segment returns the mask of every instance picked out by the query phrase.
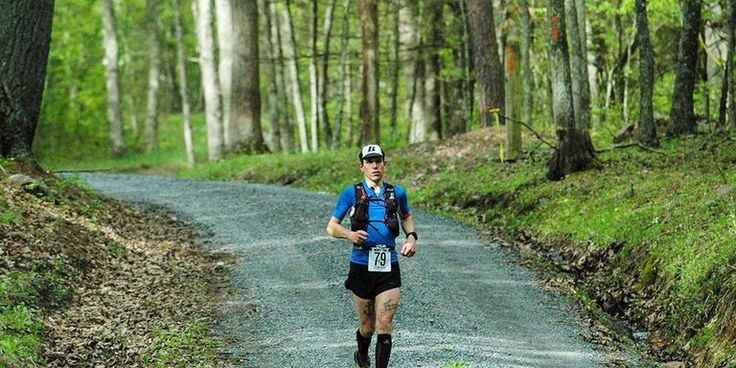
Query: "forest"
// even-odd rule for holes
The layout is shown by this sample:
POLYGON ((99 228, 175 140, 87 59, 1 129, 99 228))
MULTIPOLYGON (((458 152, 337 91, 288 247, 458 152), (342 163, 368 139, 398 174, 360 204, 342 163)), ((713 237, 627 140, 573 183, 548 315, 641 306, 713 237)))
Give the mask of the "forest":
POLYGON ((519 153, 520 130, 547 131, 558 137, 560 157, 553 178, 586 166, 594 152, 587 136, 605 136, 599 143, 608 145, 619 130, 628 127, 643 145, 656 147, 659 136, 675 137, 700 131, 714 132, 733 125, 733 43, 727 1, 686 2, 681 10, 678 1, 623 1, 558 4, 554 2, 426 1, 316 1, 261 1, 230 9, 227 1, 209 2, 67 1, 56 5, 45 93, 34 144, 39 157, 53 157, 62 151, 71 158, 114 156, 158 149, 158 122, 166 116, 181 115, 189 162, 194 160, 192 141, 206 141, 208 161, 233 153, 316 152, 373 141, 395 145, 444 139, 485 126, 507 124, 506 158, 513 160, 519 153), (188 128, 202 111, 207 133, 192 136, 188 128), (65 149, 71 141, 75 150, 65 149))
POLYGON ((661 358, 681 358, 704 368, 736 365, 734 309, 736 273, 733 241, 736 237, 733 138, 736 119, 734 52, 736 41, 736 0, 384 0, 105 0, 25 1, 0 0, 0 168, 4 175, 13 162, 34 172, 92 170, 146 171, 206 179, 244 180, 337 192, 336 181, 349 180, 332 161, 350 157, 364 144, 379 143, 398 155, 396 177, 413 184, 419 205, 531 245, 539 253, 559 252, 562 265, 587 291, 577 293, 585 302, 654 334, 646 349, 661 358))

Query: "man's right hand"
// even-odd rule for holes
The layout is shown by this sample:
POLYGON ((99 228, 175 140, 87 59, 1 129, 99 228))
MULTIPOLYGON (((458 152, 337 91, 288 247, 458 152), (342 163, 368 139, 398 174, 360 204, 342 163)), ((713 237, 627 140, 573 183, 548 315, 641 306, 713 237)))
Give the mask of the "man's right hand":
POLYGON ((353 243, 357 244, 361 244, 366 241, 366 240, 368 236, 367 232, 363 230, 357 230, 359 231, 351 232, 350 235, 350 239, 353 243))

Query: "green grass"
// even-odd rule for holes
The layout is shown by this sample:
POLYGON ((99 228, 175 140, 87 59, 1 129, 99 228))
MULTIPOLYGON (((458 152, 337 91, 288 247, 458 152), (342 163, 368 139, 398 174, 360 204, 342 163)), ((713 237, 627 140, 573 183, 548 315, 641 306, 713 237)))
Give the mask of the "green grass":
MULTIPOLYGON (((681 140, 662 140, 661 154, 633 148, 611 150, 599 154, 595 168, 571 175, 558 183, 545 180, 546 166, 551 151, 533 138, 526 139, 526 152, 517 163, 501 162, 498 155, 499 137, 498 133, 473 156, 468 159, 436 154, 437 144, 389 149, 387 181, 408 187, 411 205, 450 216, 481 228, 493 228, 513 238, 521 232, 551 247, 573 264, 584 258, 608 263, 586 280, 592 290, 608 289, 625 291, 625 307, 644 324, 648 323, 669 341, 673 352, 689 343, 703 368, 736 364, 733 351, 721 342, 736 340, 736 308, 727 307, 736 303, 736 173, 736 142, 702 135, 681 140), (652 312, 657 316, 647 321, 652 312)), ((205 162, 205 142, 197 142, 199 163, 193 170, 186 169, 180 141, 176 138, 162 145, 161 153, 154 155, 140 154, 121 160, 74 164, 78 167, 117 168, 121 170, 141 170, 153 166, 182 178, 217 180, 234 180, 292 186, 336 194, 348 185, 361 179, 354 148, 315 153, 283 155, 233 156, 214 163, 205 162)), ((608 126, 592 133, 596 148, 606 148, 618 126, 608 126)), ((166 120, 169 132, 178 138, 180 128, 174 117, 166 120)), ((602 295, 590 293, 590 301, 602 295)), ((549 137, 551 133, 542 127, 542 133, 549 137)), ((460 147, 468 143, 461 141, 455 144, 460 147)))
POLYGON ((35 304, 37 296, 32 281, 37 278, 35 273, 31 273, 14 273, 10 275, 0 276, 0 366, 7 367, 23 367, 43 362, 39 355, 44 327, 43 323, 40 321, 39 312, 36 308, 28 306, 35 304))
POLYGON ((142 355, 141 362, 144 366, 154 368, 175 366, 202 367, 210 367, 213 363, 214 350, 217 346, 213 339, 207 336, 208 322, 203 320, 192 320, 187 326, 167 328, 159 326, 154 329, 154 340, 150 347, 142 355))

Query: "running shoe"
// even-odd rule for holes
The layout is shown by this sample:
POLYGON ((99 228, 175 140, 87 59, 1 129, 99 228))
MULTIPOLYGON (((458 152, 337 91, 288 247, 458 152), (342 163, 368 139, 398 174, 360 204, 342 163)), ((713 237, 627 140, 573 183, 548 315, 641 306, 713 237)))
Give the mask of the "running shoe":
POLYGON ((364 360, 364 361, 359 359, 357 350, 354 354, 354 358, 355 364, 356 362, 355 368, 371 368, 371 364, 370 359, 364 360))

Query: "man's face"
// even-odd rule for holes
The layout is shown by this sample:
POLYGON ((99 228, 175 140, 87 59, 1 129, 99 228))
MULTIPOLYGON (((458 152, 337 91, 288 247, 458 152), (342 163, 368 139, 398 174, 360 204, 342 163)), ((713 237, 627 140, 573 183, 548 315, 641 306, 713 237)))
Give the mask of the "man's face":
POLYGON ((365 177, 375 182, 381 180, 384 174, 386 165, 386 161, 381 157, 372 157, 363 160, 360 165, 360 167, 364 173, 365 177))

